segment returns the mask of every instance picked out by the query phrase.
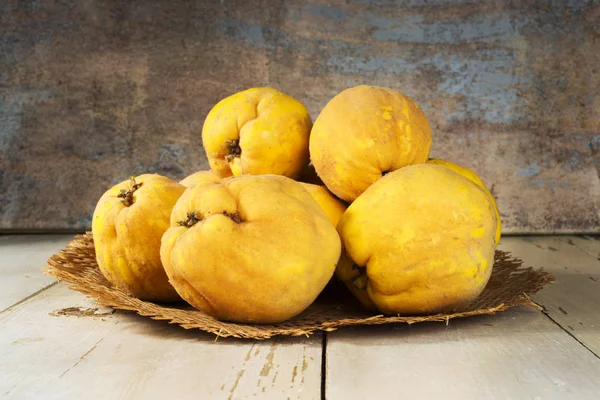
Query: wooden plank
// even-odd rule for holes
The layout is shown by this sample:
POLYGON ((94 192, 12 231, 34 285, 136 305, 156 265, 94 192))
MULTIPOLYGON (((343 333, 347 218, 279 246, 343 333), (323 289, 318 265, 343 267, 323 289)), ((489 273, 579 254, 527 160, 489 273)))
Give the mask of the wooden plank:
POLYGON ((600 261, 600 236, 572 236, 570 238, 574 244, 574 245, 593 257, 600 261))
POLYGON ((286 338, 262 341, 220 339, 215 343, 215 336, 196 331, 190 331, 129 313, 94 316, 50 316, 51 312, 71 307, 93 308, 91 301, 59 284, 24 303, 0 315, 0 355, 0 396, 4 399, 60 399, 64 398, 107 399, 241 399, 255 396, 268 399, 315 399, 320 397, 321 375, 321 336, 317 335, 307 338, 286 338))
POLYGON ((426 323, 409 326, 405 325, 343 329, 327 335, 326 396, 328 400, 421 398, 474 399, 557 399, 597 399, 600 391, 600 360, 576 341, 539 311, 522 307, 492 316, 485 316, 451 321, 447 328, 441 323, 426 323))
POLYGON ((545 307, 550 317, 597 355, 600 355, 600 261, 597 257, 600 253, 600 240, 588 240, 576 237, 530 237, 516 238, 508 237, 501 240, 501 248, 512 252, 515 256, 523 258, 527 264, 537 268, 542 267, 555 275, 557 281, 535 296, 533 300, 545 307))
POLYGON ((382 398, 396 398, 405 395, 415 398, 440 397, 469 399, 490 398, 595 399, 600 388, 600 333, 600 262, 593 256, 600 251, 600 241, 575 237, 503 237, 499 248, 509 251, 533 267, 542 267, 556 275, 556 282, 542 291, 533 299, 547 308, 549 315, 559 326, 542 314, 534 310, 521 308, 493 316, 452 321, 448 328, 436 324, 390 327, 375 331, 366 329, 346 330, 329 334, 327 342, 327 399, 362 398, 379 387, 382 398), (570 336, 574 336, 583 346, 570 336))
POLYGON ((68 0, 59 2, 0 1, 0 229, 89 229, 94 204, 108 186, 140 172, 157 172, 177 179, 208 165, 199 138, 206 112, 221 98, 248 87, 267 85, 276 87, 303 101, 315 119, 326 102, 341 90, 361 83, 394 87, 413 97, 427 113, 434 133, 433 156, 448 158, 475 169, 497 196, 506 232, 600 232, 600 129, 599 122, 600 62, 596 34, 600 3, 591 1, 560 2, 441 0, 384 1, 348 0, 254 1, 155 2, 85 1, 68 0))
POLYGON ((7 235, 0 237, 0 251, 1 257, 0 266, 0 311, 1 311, 55 282, 55 279, 42 273, 42 268, 50 256, 65 246, 68 241, 72 239, 72 235, 7 235))

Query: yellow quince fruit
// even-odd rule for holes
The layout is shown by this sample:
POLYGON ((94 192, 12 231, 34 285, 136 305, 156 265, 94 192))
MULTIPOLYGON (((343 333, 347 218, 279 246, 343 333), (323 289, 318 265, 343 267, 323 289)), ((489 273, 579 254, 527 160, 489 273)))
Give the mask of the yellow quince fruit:
POLYGON ((321 208, 325 213, 334 227, 336 226, 347 207, 343 202, 333 196, 324 186, 303 182, 299 182, 310 194, 314 200, 318 203, 321 208))
POLYGON ((185 187, 165 177, 154 174, 144 174, 118 184, 105 192, 98 202, 93 215, 92 228, 97 262, 101 272, 110 283, 133 296, 143 300, 156 301, 176 301, 181 300, 174 288, 170 285, 160 259, 160 248, 162 236, 169 226, 172 208, 185 190, 185 187))
POLYGON ((430 158, 426 163, 438 165, 451 169, 470 180, 479 186, 488 196, 493 204, 496 216, 497 221, 497 225, 495 235, 495 244, 498 245, 501 237, 501 233, 502 225, 499 210, 496 201, 494 197, 490 191, 476 173, 468 168, 457 165, 448 161, 434 158, 430 158))
POLYGON ((297 100, 273 88, 253 88, 232 95, 220 101, 208 114, 202 130, 202 141, 212 170, 221 178, 246 174, 276 174, 296 178, 309 161, 308 144, 312 120, 305 106, 297 100))
POLYGON ((179 183, 184 186, 189 187, 199 184, 217 182, 221 179, 210 170, 202 170, 194 173, 182 179, 179 183))
POLYGON ((388 174, 376 182, 351 204, 340 220, 338 228, 346 253, 360 269, 362 277, 356 279, 359 288, 365 290, 371 300, 383 314, 428 314, 455 310, 477 298, 488 282, 493 267, 495 246, 494 237, 497 223, 493 204, 487 194, 475 183, 450 169, 433 164, 419 164, 406 167, 388 174))
POLYGON ((279 323, 299 314, 313 302, 332 276, 341 251, 340 239, 334 227, 316 202, 300 184, 286 177, 274 175, 245 175, 225 179, 220 182, 194 186, 186 190, 173 209, 170 226, 162 239, 161 258, 171 282, 181 296, 194 307, 218 319, 246 323, 279 323))
MULTIPOLYGON (((356 287, 355 278, 359 277, 359 272, 353 261, 342 251, 341 255, 336 267, 335 272, 336 277, 343 282, 346 286, 355 296, 366 309, 375 309, 374 305, 365 291, 356 287)), ((347 207, 343 202, 333 196, 324 186, 307 183, 300 183, 311 195, 317 202, 328 217, 332 224, 336 227, 347 207)))
POLYGON ((310 139, 310 155, 316 171, 331 192, 343 200, 351 202, 382 176, 390 172, 409 165, 427 161, 432 140, 430 125, 424 113, 412 99, 394 90, 382 87, 362 85, 347 89, 337 95, 325 106, 316 120, 312 129, 310 139))

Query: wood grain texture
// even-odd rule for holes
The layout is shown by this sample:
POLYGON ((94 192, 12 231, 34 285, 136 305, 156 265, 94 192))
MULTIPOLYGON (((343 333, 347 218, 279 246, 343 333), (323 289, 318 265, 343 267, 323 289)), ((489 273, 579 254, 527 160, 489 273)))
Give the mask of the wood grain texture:
POLYGON ((555 276, 556 282, 534 296, 534 301, 543 306, 550 317, 600 358, 600 240, 588 239, 577 237, 568 236, 566 237, 543 237, 503 238, 501 242, 501 249, 513 252, 516 256, 522 254, 526 264, 536 268, 542 267, 555 276))
POLYGON ((352 328, 328 334, 327 344, 326 395, 327 400, 372 398, 376 393, 378 399, 418 398, 473 399, 557 399, 595 399, 600 389, 600 360, 577 342, 540 312, 532 309, 519 308, 492 316, 485 316, 451 322, 447 328, 441 323, 431 323, 408 326, 382 327, 378 329, 352 328))
POLYGON ((69 235, 40 235, 14 236, 0 236, 0 311, 1 311, 26 298, 56 282, 55 278, 42 274, 43 269, 49 257, 60 250, 73 238, 69 235))
MULTIPOLYGON (((42 274, 35 266, 44 253, 60 246, 64 236, 0 236, 0 252, 3 261, 0 280, 13 283, 0 288, 3 293, 11 286, 21 287, 24 302, 0 312, 0 397, 4 399, 120 398, 239 399, 255 397, 271 399, 315 399, 321 397, 322 337, 318 335, 307 338, 285 338, 260 342, 224 339, 214 342, 214 336, 195 331, 188 331, 129 313, 109 313, 61 283, 31 297, 30 280, 19 278, 24 274, 42 274)), ((500 248, 513 253, 535 267, 543 267, 556 275, 556 282, 535 297, 552 319, 531 308, 520 308, 490 316, 453 320, 447 328, 443 323, 346 328, 326 335, 326 399, 406 398, 491 399, 503 398, 562 399, 595 399, 600 388, 600 367, 598 331, 600 311, 596 279, 599 275, 600 239, 572 237, 502 238, 500 248)))
POLYGON ((96 307, 89 299, 58 284, 15 308, 0 314, 0 352, 2 359, 0 366, 0 396, 4 399, 61 399, 70 398, 93 399, 242 399, 256 397, 267 399, 316 399, 320 397, 321 377, 321 337, 269 340, 262 342, 222 339, 215 343, 214 336, 194 330, 190 331, 128 313, 117 313, 110 315, 66 316, 51 316, 50 313, 77 306, 85 311, 96 307))
POLYGON ((0 229, 88 229, 93 208, 102 191, 133 174, 149 171, 179 178, 207 166, 199 135, 206 113, 222 97, 252 86, 271 85, 305 102, 314 118, 330 98, 344 88, 362 83, 390 86, 412 96, 429 115, 434 133, 433 156, 446 158, 476 169, 497 196, 506 232, 600 232, 600 181, 597 174, 600 160, 600 58, 597 21, 600 16, 600 3, 593 1, 561 2, 438 0, 376 0, 256 1, 153 2, 8 0, 0 4, 0 229))
POLYGON ((550 318, 535 310, 522 308, 507 311, 493 316, 452 321, 447 328, 440 324, 420 324, 409 327, 382 328, 378 331, 363 329, 349 329, 328 334, 327 343, 326 395, 328 399, 355 399, 368 398, 373 392, 383 399, 404 397, 417 398, 483 399, 514 398, 549 399, 595 399, 600 388, 600 296, 600 262, 594 256, 600 257, 600 239, 570 237, 518 237, 502 239, 499 248, 510 252, 535 268, 542 267, 556 276, 556 282, 535 296, 534 300, 545 307, 550 318))

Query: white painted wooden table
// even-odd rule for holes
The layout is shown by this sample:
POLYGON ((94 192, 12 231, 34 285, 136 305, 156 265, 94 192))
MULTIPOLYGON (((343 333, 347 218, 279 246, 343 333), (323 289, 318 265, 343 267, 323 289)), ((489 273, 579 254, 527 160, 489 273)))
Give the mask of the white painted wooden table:
POLYGON ((511 252, 531 266, 542 267, 555 274, 556 282, 533 299, 547 309, 547 314, 523 307, 495 315, 451 321, 448 327, 441 323, 347 328, 306 338, 278 338, 267 341, 220 339, 215 342, 214 336, 197 331, 190 331, 132 314, 100 309, 90 316, 51 315, 54 311, 72 307, 92 310, 98 307, 91 300, 42 274, 41 269, 47 258, 72 238, 68 235, 30 235, 26 236, 0 236, 0 399, 241 399, 252 398, 283 399, 430 399, 600 399, 600 238, 578 237, 503 237, 500 248, 511 252))

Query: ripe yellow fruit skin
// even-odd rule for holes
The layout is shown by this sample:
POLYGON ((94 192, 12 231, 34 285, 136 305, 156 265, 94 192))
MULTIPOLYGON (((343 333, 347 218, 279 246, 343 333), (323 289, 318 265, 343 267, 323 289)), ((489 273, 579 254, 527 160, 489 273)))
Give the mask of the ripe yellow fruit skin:
POLYGON ((309 183, 299 182, 311 195, 325 213, 333 225, 336 226, 347 207, 343 202, 336 198, 328 191, 326 187, 309 183))
POLYGON ((139 187, 131 196, 132 204, 128 206, 122 203, 126 199, 118 197, 122 190, 129 190, 133 182, 128 180, 120 183, 105 192, 98 202, 93 215, 92 226, 97 262, 101 271, 109 282, 137 298, 152 301, 177 301, 181 300, 174 288, 170 285, 160 260, 160 248, 162 236, 169 226, 170 217, 173 207, 181 195, 185 191, 185 187, 165 177, 154 174, 146 174, 135 177, 135 182, 139 187))
POLYGON ((170 227, 162 238, 161 258, 172 284, 187 302, 217 319, 248 323, 278 323, 297 315, 312 303, 332 276, 341 251, 340 239, 334 227, 316 202, 300 184, 286 177, 273 175, 244 175, 225 179, 220 182, 194 186, 186 190, 174 208, 170 227), (180 225, 194 213, 199 221, 189 227, 180 225))
POLYGON ((253 88, 232 95, 222 100, 209 112, 202 129, 202 140, 211 168, 216 175, 222 178, 247 174, 276 174, 296 178, 309 162, 308 146, 312 120, 305 106, 297 100, 281 92, 271 88, 253 88))
POLYGON ((343 200, 351 202, 384 174, 415 163, 423 163, 427 161, 432 140, 430 126, 424 113, 412 99, 396 91, 387 88, 363 85, 344 90, 333 98, 323 109, 314 124, 310 139, 310 157, 318 174, 330 191, 343 200))
MULTIPOLYGON (((321 207, 326 214, 333 225, 336 226, 347 208, 345 204, 335 197, 323 186, 306 183, 301 183, 304 188, 308 191, 321 207)), ((358 271, 354 266, 353 261, 342 252, 336 267, 335 274, 355 296, 359 300, 362 305, 368 309, 374 309, 374 306, 365 290, 358 290, 353 283, 353 279, 359 275, 358 271)))
POLYGON ((203 171, 198 171, 186 177, 179 182, 182 186, 190 187, 199 184, 209 183, 213 182, 217 182, 221 179, 213 172, 209 170, 201 170, 203 171))
POLYGON ((475 299, 487 284, 493 267, 495 242, 496 218, 493 206, 487 194, 473 182, 448 168, 430 164, 420 164, 406 167, 388 174, 379 180, 363 193, 345 212, 337 226, 346 252, 356 264, 366 269, 366 290, 370 298, 381 312, 387 314, 428 314, 454 310, 475 299))
POLYGON ((490 199, 494 206, 497 222, 497 226, 495 234, 495 244, 498 245, 501 237, 501 231, 502 227, 500 214, 495 198, 479 177, 475 172, 465 167, 463 167, 445 160, 432 158, 427 161, 427 163, 432 164, 439 165, 450 169, 456 172, 470 180, 476 184, 483 189, 490 199))

